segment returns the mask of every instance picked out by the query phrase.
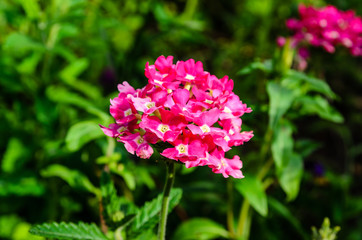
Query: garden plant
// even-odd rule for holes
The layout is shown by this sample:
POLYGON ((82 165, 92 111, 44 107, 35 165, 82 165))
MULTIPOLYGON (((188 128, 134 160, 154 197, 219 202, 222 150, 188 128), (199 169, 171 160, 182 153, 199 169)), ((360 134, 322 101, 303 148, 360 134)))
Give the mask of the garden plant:
POLYGON ((0 239, 26 239, 151 240, 232 239, 236 240, 275 239, 362 240, 362 181, 362 97, 362 2, 357 0, 343 1, 250 0, 210 2, 198 0, 169 1, 153 0, 96 0, 2 0, 0 4, 0 135, 0 239))

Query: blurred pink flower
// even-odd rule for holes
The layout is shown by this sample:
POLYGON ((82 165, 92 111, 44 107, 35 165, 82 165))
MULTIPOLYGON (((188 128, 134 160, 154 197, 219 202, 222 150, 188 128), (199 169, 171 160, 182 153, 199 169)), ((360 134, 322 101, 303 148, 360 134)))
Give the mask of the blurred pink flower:
POLYGON ((125 144, 127 151, 142 158, 149 158, 153 153, 152 145, 161 142, 169 143, 169 147, 162 150, 160 154, 170 159, 184 163, 186 167, 208 166, 216 173, 220 173, 225 177, 231 176, 235 178, 243 178, 241 170, 242 164, 238 156, 228 159, 224 157, 226 152, 234 146, 239 146, 253 138, 253 131, 241 131, 242 122, 240 118, 244 113, 249 113, 253 111, 240 101, 239 97, 233 93, 233 81, 226 76, 220 79, 204 70, 201 62, 191 59, 173 64, 173 56, 159 56, 154 65, 146 64, 145 75, 148 79, 148 84, 142 89, 134 89, 126 81, 118 86, 119 96, 111 100, 110 112, 116 122, 107 127, 100 126, 105 134, 112 137, 125 144))
MULTIPOLYGON (((331 53, 335 52, 335 46, 342 46, 348 48, 350 52, 353 56, 362 56, 362 17, 356 16, 353 10, 344 11, 338 10, 335 6, 329 5, 322 8, 316 8, 309 6, 299 5, 299 9, 300 19, 288 19, 286 22, 287 27, 294 32, 292 38, 296 45, 297 46, 309 44, 316 47, 322 46, 327 52, 331 53)), ((302 55, 299 55, 303 58, 306 58, 302 55)))

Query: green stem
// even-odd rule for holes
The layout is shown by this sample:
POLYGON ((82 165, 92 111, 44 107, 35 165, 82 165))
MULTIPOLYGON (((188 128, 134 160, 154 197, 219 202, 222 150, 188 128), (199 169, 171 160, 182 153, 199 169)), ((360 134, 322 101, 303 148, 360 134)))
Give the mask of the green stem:
POLYGON ((160 220, 158 230, 158 239, 161 240, 165 240, 166 230, 167 217, 168 213, 169 199, 170 192, 172 188, 175 176, 175 165, 173 161, 167 161, 166 163, 167 169, 166 182, 164 187, 162 203, 162 206, 160 214, 160 220))
POLYGON ((227 181, 227 186, 228 202, 227 219, 227 226, 231 237, 234 237, 235 235, 234 219, 233 210, 233 187, 232 182, 229 178, 227 181))
MULTIPOLYGON (((251 225, 247 223, 249 213, 250 205, 249 201, 245 198, 244 199, 240 213, 239 218, 236 235, 239 237, 243 237, 244 236, 247 230, 247 226, 249 226, 251 225)), ((241 239, 245 240, 243 238, 241 239)), ((249 221, 251 220, 250 218, 249 221)))

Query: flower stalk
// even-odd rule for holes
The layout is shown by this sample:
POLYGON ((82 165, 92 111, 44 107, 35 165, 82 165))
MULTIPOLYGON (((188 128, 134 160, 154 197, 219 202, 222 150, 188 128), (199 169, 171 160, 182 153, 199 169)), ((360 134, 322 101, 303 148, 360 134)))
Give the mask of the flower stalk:
POLYGON ((172 161, 165 161, 167 169, 166 180, 163 192, 162 206, 161 208, 159 225, 158 230, 158 239, 160 240, 164 240, 166 235, 166 227, 168 211, 169 203, 169 198, 172 187, 174 182, 175 174, 175 162, 171 160, 172 161))

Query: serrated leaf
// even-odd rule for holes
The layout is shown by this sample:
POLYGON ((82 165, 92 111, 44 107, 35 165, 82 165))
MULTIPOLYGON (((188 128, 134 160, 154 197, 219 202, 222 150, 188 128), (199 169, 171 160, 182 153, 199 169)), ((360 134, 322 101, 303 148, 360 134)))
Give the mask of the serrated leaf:
POLYGON ((336 97, 335 93, 334 93, 326 82, 320 79, 309 76, 304 73, 293 70, 289 70, 287 74, 287 77, 291 78, 295 81, 301 81, 307 84, 307 86, 311 92, 312 91, 319 92, 332 99, 335 99, 336 97))
POLYGON ((273 129, 281 118, 291 106, 295 98, 295 94, 292 90, 285 87, 284 87, 278 83, 274 82, 268 82, 267 85, 267 90, 269 97, 270 101, 269 112, 269 127, 273 129))
POLYGON ((296 100, 296 104, 301 104, 301 108, 300 110, 301 114, 315 114, 322 118, 323 119, 331 121, 337 123, 341 123, 344 121, 343 116, 328 103, 328 101, 320 96, 303 96, 305 97, 297 98, 296 100))
POLYGON ((110 229, 115 230, 116 228, 123 227, 133 221, 135 217, 137 212, 137 208, 130 202, 126 202, 124 198, 119 197, 109 174, 104 171, 101 176, 101 185, 102 203, 104 211, 103 212, 104 219, 106 220, 107 225, 110 229))
POLYGON ((109 240, 100 230, 94 223, 90 224, 79 222, 78 224, 61 222, 60 224, 56 223, 47 223, 39 225, 33 226, 29 231, 31 234, 38 235, 50 238, 65 239, 70 239, 93 240, 109 240))
MULTIPOLYGON (((132 239, 136 237, 143 232, 153 228, 157 224, 159 220, 159 214, 161 210, 162 202, 162 194, 159 194, 158 197, 149 202, 146 202, 142 208, 141 207, 135 219, 129 226, 127 230, 129 237, 132 239)), ((178 204, 181 198, 182 194, 182 190, 176 188, 171 190, 169 198, 169 212, 171 212, 174 207, 178 204)))
POLYGON ((268 212, 267 197, 262 183, 261 180, 252 175, 246 175, 244 179, 234 181, 236 189, 237 189, 239 193, 243 195, 249 202, 252 207, 261 215, 263 216, 267 216, 268 212))
POLYGON ((96 122, 90 121, 85 121, 77 123, 70 128, 68 132, 65 140, 67 148, 71 151, 76 151, 83 147, 85 144, 104 135, 99 126, 96 122))
POLYGON ((89 180, 84 174, 77 170, 72 170, 67 168, 67 167, 57 164, 53 164, 42 170, 41 171, 41 175, 44 177, 58 177, 67 182, 71 187, 87 191, 93 193, 98 196, 99 195, 99 191, 89 180))
POLYGON ((194 218, 180 225, 176 231, 172 239, 175 240, 207 240, 212 239, 229 238, 229 234, 227 230, 221 225, 209 219, 203 218, 194 218))

